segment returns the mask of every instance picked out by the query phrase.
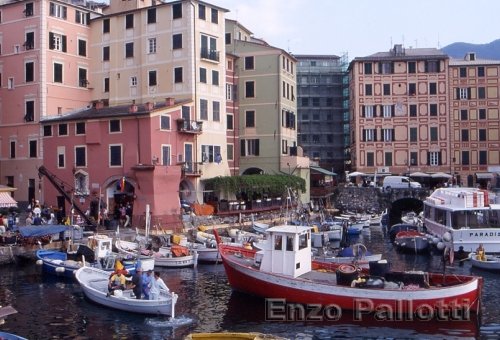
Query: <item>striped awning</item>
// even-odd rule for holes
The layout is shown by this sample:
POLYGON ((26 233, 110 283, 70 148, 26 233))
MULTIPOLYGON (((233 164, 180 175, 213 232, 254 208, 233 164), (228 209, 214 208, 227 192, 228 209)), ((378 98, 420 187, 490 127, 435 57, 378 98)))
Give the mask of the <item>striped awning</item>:
POLYGON ((10 207, 17 207, 17 203, 14 199, 10 194, 9 192, 0 192, 0 206, 1 208, 10 207))

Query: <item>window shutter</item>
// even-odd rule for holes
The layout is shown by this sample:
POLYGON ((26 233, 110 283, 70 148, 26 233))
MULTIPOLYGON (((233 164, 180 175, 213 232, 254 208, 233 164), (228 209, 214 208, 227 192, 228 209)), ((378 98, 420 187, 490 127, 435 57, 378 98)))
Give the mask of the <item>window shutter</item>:
POLYGON ((90 24, 90 20, 91 16, 90 18, 90 13, 86 13, 86 25, 89 26, 90 24))
POLYGON ((394 62, 391 62, 391 74, 394 74, 394 62))
POLYGON ((255 155, 258 156, 259 156, 259 139, 256 139, 255 142, 255 155))
POLYGON ((245 140, 241 140, 240 143, 240 154, 241 156, 245 156, 245 140))
POLYGON ((430 165, 430 152, 427 152, 427 165, 430 165))
POLYGON ((62 50, 63 52, 67 52, 67 38, 64 34, 62 37, 62 50))
POLYGON ((49 33, 49 49, 53 50, 55 48, 54 43, 54 33, 50 32, 49 33))
POLYGON ((362 116, 364 119, 365 115, 365 105, 363 105, 362 108, 362 116))
POLYGON ((394 117, 395 115, 395 105, 392 105, 391 108, 391 117, 394 117))
POLYGON ((460 88, 457 88, 455 89, 456 95, 455 99, 460 99, 460 88))
POLYGON ((374 129, 374 134, 373 135, 374 137, 374 141, 377 141, 377 129, 374 129))
POLYGON ((362 141, 365 142, 366 140, 366 131, 364 128, 362 131, 362 141))
POLYGON ((467 99, 471 99, 471 88, 469 88, 471 87, 467 88, 467 99))
POLYGON ((438 154, 438 165, 442 165, 442 164, 441 157, 442 159, 441 154, 441 150, 438 154))
POLYGON ((425 73, 429 72, 428 71, 428 63, 426 60, 425 65, 425 73))
POLYGON ((378 74, 381 74, 382 72, 382 64, 380 61, 378 64, 378 74))
POLYGON ((392 141, 395 141, 395 130, 393 127, 392 131, 392 135, 391 138, 392 136, 392 141))

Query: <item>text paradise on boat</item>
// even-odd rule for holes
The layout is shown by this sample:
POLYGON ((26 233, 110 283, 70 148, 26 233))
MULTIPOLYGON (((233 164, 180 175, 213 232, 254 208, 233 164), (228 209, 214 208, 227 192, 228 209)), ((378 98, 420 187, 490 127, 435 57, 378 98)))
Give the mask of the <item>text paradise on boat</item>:
POLYGON ((370 275, 369 271, 358 270, 354 265, 346 265, 317 263, 311 260, 311 231, 309 227, 287 225, 268 228, 268 237, 272 246, 259 251, 219 244, 219 249, 229 282, 233 289, 265 298, 282 299, 293 303, 336 306, 342 310, 355 310, 359 308, 369 312, 376 312, 382 309, 407 314, 417 314, 423 312, 434 314, 453 312, 479 313, 482 282, 480 277, 460 275, 449 275, 438 273, 414 272, 396 272, 388 271, 382 276, 370 275))
POLYGON ((474 188, 440 188, 434 191, 424 202, 424 223, 427 231, 437 239, 433 242, 440 242, 458 252, 462 246, 462 251, 473 252, 483 243, 486 253, 500 253, 500 204, 494 203, 496 198, 491 192, 474 188))

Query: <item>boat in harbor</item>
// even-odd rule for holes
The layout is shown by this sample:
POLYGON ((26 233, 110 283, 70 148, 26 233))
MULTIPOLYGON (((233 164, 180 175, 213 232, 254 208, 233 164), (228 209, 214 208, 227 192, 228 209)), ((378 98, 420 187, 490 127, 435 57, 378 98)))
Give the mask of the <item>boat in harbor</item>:
POLYGON ((129 273, 134 273, 138 266, 149 269, 153 269, 154 265, 154 259, 146 259, 141 260, 134 254, 121 254, 111 251, 113 239, 106 235, 94 235, 89 236, 87 244, 74 244, 70 247, 77 250, 62 251, 51 249, 40 249, 36 251, 37 264, 42 265, 43 272, 48 274, 73 278, 76 271, 83 266, 88 266, 95 267, 110 272, 114 271, 118 266, 122 266, 129 273))
POLYGON ((369 270, 360 270, 356 266, 348 264, 324 264, 313 262, 311 256, 311 231, 309 227, 285 225, 268 228, 269 246, 259 251, 226 245, 219 242, 219 249, 230 285, 235 290, 266 298, 279 298, 289 302, 335 306, 342 310, 356 310, 361 309, 366 312, 385 311, 411 314, 419 312, 423 308, 430 313, 447 312, 455 308, 461 311, 480 313, 480 301, 482 285, 482 277, 459 275, 446 275, 446 273, 432 273, 420 271, 407 271, 401 272, 387 271, 383 277, 370 275, 369 270))
POLYGON ((394 242, 395 239, 397 234, 403 231, 420 231, 421 228, 419 226, 412 224, 398 223, 393 225, 389 228, 388 235, 391 242, 394 242))
POLYGON ((453 187, 437 188, 424 202, 424 222, 426 230, 436 238, 438 242, 443 244, 456 252, 461 248, 468 253, 476 250, 482 243, 487 254, 500 254, 500 204, 494 203, 493 193, 476 188, 453 187))
POLYGON ((429 240, 426 234, 418 231, 412 230, 405 231, 401 231, 397 233, 395 237, 394 242, 398 250, 403 251, 411 252, 416 254, 424 252, 428 250, 429 246, 429 240))
POLYGON ((129 312, 144 314, 163 315, 175 317, 175 307, 178 296, 174 292, 160 291, 159 299, 153 300, 137 299, 131 289, 121 290, 116 290, 114 294, 109 294, 108 289, 109 273, 100 269, 91 267, 82 267, 75 272, 75 276, 82 288, 84 294, 87 298, 96 303, 107 307, 129 312))
POLYGON ((313 261, 326 264, 330 263, 343 264, 354 264, 361 268, 369 268, 369 263, 375 261, 380 261, 382 258, 382 254, 373 254, 369 252, 364 244, 358 243, 340 250, 332 253, 328 251, 320 254, 313 254, 313 261))
POLYGON ((485 255, 481 256, 474 252, 473 252, 469 254, 469 258, 471 262, 472 267, 473 267, 481 269, 500 273, 500 256, 496 255, 485 255))

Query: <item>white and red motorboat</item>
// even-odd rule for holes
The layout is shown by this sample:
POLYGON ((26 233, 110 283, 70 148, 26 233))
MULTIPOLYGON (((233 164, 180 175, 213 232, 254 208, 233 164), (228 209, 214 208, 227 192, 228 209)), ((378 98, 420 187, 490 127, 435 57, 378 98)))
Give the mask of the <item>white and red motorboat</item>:
POLYGON ((369 272, 360 270, 349 264, 320 264, 311 260, 311 227, 285 225, 268 228, 268 237, 270 245, 259 251, 219 244, 219 249, 229 282, 233 289, 265 298, 283 299, 288 303, 315 304, 330 307, 335 306, 342 310, 361 310, 365 312, 391 312, 403 314, 430 313, 435 316, 438 312, 467 312, 480 313, 480 301, 482 285, 482 277, 438 273, 416 272, 397 272, 387 271, 384 276, 370 276, 369 272))

